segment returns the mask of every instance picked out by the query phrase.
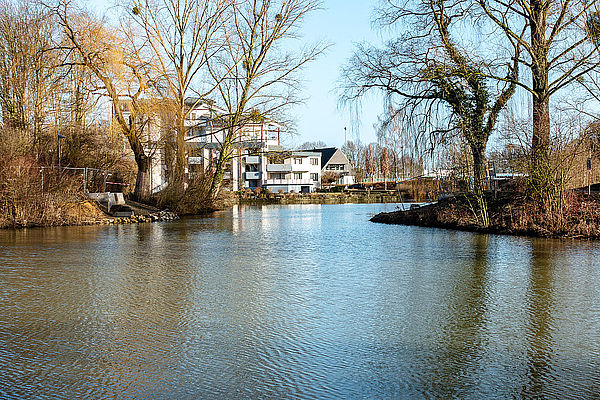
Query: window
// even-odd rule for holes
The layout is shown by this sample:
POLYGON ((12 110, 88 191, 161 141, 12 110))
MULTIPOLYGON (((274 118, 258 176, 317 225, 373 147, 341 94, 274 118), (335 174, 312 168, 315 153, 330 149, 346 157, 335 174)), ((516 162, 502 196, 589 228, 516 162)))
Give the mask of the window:
POLYGON ((319 179, 318 173, 312 173, 310 174, 311 176, 311 180, 316 181, 320 180, 319 179))
POLYGON ((319 163, 319 159, 317 158, 311 158, 310 161, 311 161, 311 165, 318 165, 319 163))
POLYGON ((294 158, 294 164, 302 164, 302 158, 294 158))
POLYGON ((302 173, 294 173, 294 179, 299 180, 303 179, 302 178, 302 173))

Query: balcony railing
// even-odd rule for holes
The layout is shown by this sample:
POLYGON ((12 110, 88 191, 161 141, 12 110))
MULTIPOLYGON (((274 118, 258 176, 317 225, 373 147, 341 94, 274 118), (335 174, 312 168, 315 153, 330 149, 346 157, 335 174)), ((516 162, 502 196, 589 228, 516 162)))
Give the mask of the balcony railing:
POLYGON ((297 172, 308 172, 309 170, 310 165, 308 163, 304 163, 302 164, 291 164, 292 168, 292 171, 297 172))
POLYGON ((309 179, 268 179, 266 182, 267 185, 311 185, 315 182, 309 179))
POLYGON ((252 172, 245 172, 244 175, 246 180, 253 180, 260 179, 260 173, 259 171, 256 171, 252 172))
POLYGON ((246 156, 245 162, 247 163, 245 164, 259 164, 260 162, 260 157, 258 156, 246 156))
POLYGON ((291 172, 292 170, 292 165, 290 164, 267 164, 267 172, 291 172))
POLYGON ((193 165, 203 164, 203 157, 188 157, 188 164, 193 165))

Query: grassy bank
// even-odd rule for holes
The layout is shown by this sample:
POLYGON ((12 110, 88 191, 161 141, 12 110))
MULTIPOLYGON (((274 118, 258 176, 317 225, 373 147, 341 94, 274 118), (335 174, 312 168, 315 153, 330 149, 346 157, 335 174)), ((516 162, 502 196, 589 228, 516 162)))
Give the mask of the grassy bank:
POLYGON ((542 237, 583 238, 600 238, 600 196, 596 195, 589 196, 579 193, 570 193, 563 206, 552 210, 545 210, 521 193, 500 193, 496 199, 491 195, 487 197, 488 202, 490 222, 489 227, 481 227, 474 216, 473 208, 473 201, 463 195, 442 200, 437 203, 412 210, 383 213, 374 216, 370 221, 380 223, 411 225, 427 227, 434 227, 483 232, 542 237))
MULTIPOLYGON (((406 193, 376 191, 364 192, 285 194, 262 192, 240 192, 236 193, 226 192, 215 202, 202 201, 202 197, 192 196, 192 190, 174 201, 162 204, 159 197, 156 207, 127 200, 136 216, 158 216, 155 220, 168 220, 160 217, 161 210, 170 209, 180 215, 202 215, 221 209, 226 209, 236 204, 260 205, 269 204, 287 205, 292 204, 333 204, 356 203, 396 203, 410 201, 406 193)), ((84 199, 83 195, 74 190, 58 190, 42 193, 35 185, 28 191, 20 191, 0 204, 0 228, 12 228, 94 224, 116 222, 102 211, 95 202, 84 199)), ((124 223, 146 221, 133 219, 122 219, 124 223)))
POLYGON ((14 228, 60 226, 81 225, 97 224, 101 223, 109 219, 99 208, 95 203, 86 200, 76 201, 65 201, 61 196, 45 196, 44 198, 32 199, 26 202, 18 202, 4 208, 5 213, 0 216, 0 228, 14 228))

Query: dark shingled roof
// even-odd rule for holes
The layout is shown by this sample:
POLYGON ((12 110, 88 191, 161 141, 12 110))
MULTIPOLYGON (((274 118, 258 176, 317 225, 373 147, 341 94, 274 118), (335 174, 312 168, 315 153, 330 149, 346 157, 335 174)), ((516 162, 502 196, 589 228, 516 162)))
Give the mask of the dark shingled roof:
POLYGON ((337 148, 335 147, 330 147, 326 148, 322 148, 318 149, 317 148, 310 150, 312 151, 321 153, 321 166, 324 167, 329 161, 333 156, 337 150, 337 148))

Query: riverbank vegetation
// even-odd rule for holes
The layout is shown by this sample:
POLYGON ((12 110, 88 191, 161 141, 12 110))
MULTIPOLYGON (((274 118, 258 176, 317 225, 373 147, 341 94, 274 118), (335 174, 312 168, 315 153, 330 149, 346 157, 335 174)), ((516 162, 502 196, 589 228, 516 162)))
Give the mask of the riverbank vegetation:
POLYGON ((477 206, 467 194, 443 199, 437 203, 410 210, 399 210, 394 212, 379 214, 373 217, 371 221, 380 223, 409 225, 444 228, 481 232, 544 237, 583 238, 600 239, 600 197, 597 193, 590 196, 576 192, 570 192, 561 208, 552 209, 544 207, 523 192, 505 192, 495 197, 489 194, 485 195, 489 214, 489 223, 483 227, 473 210, 477 206))
POLYGON ((284 126, 289 107, 298 103, 299 74, 304 66, 322 53, 327 46, 323 43, 305 44, 299 52, 293 50, 299 26, 307 15, 320 7, 320 0, 235 1, 231 0, 185 0, 148 2, 129 0, 109 9, 111 14, 102 16, 74 1, 2 0, 0 14, 0 226, 60 224, 63 217, 60 204, 80 201, 90 182, 89 170, 104 175, 99 190, 116 183, 136 200, 166 207, 184 214, 211 210, 223 204, 223 181, 245 123, 276 119, 284 126), (214 163, 200 176, 189 174, 187 162, 190 150, 186 142, 192 127, 187 119, 194 106, 201 103, 217 103, 224 110, 207 124, 216 123, 226 131, 214 163), (158 191, 151 190, 152 158, 161 159, 168 183, 158 191), (159 130, 158 134, 150 134, 150 128, 159 130))
MULTIPOLYGON (((381 48, 368 43, 359 44, 343 70, 340 87, 342 103, 354 106, 372 92, 384 95, 389 109, 382 119, 380 130, 391 130, 428 156, 430 166, 440 175, 458 182, 465 194, 455 197, 463 207, 455 207, 446 202, 430 208, 429 225, 437 218, 440 226, 476 226, 482 229, 493 227, 502 230, 564 231, 563 222, 572 220, 585 201, 570 191, 592 177, 586 168, 586 157, 591 168, 597 166, 598 84, 597 75, 600 70, 598 1, 538 1, 510 4, 493 0, 447 2, 442 0, 412 0, 408 2, 387 1, 377 11, 375 25, 381 27, 384 35, 393 35, 381 48), (499 183, 516 177, 526 181, 519 192, 505 188, 502 197, 508 205, 526 204, 526 207, 511 207, 512 217, 521 212, 517 219, 529 222, 507 228, 498 222, 508 210, 489 200, 491 191, 497 193, 499 183), (464 210, 468 210, 472 215, 467 219, 464 210)), ((426 210, 395 218, 397 222, 418 220, 426 210)), ((591 224, 596 223, 594 219, 586 219, 591 224)))

